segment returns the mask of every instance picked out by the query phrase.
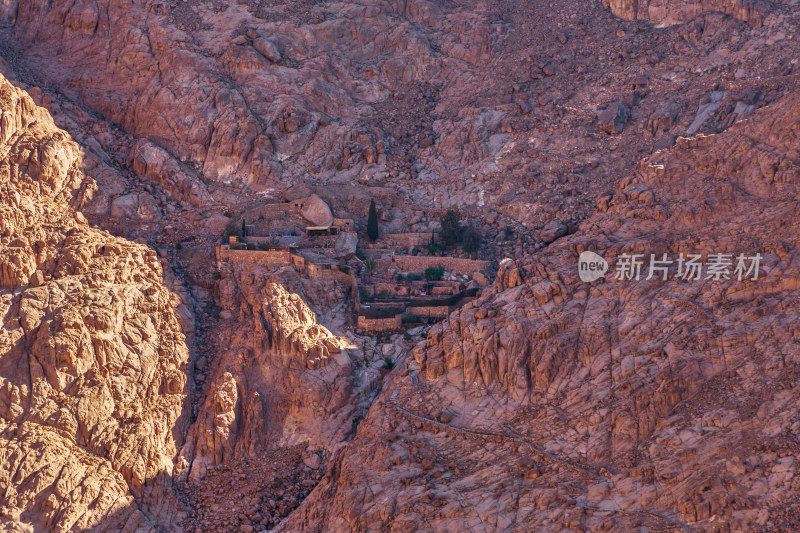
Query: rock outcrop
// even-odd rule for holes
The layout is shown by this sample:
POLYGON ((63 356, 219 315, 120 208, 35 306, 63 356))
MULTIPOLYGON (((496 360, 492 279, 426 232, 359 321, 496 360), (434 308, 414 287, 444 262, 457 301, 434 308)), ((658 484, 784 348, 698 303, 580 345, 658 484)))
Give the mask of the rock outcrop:
POLYGON ((760 26, 771 10, 771 5, 768 1, 756 0, 697 0, 691 1, 669 0, 602 0, 614 14, 629 20, 642 20, 659 25, 672 25, 686 22, 699 15, 710 12, 718 12, 727 14, 756 26, 760 26))
POLYGON ((153 251, 90 226, 78 209, 91 198, 95 182, 82 171, 81 149, 65 132, 55 127, 47 111, 35 105, 28 95, 0 77, 0 182, 0 321, 0 490, 4 527, 49 531, 147 529, 156 523, 170 524, 178 511, 161 512, 175 501, 168 486, 179 442, 186 389, 187 344, 175 310, 181 301, 164 286, 162 266, 153 251))
POLYGON ((209 381, 210 392, 199 421, 194 428, 184 454, 192 463, 190 476, 194 479, 202 478, 205 464, 223 464, 226 457, 250 454, 261 447, 308 442, 333 449, 338 448, 349 431, 359 388, 366 385, 369 394, 369 380, 353 375, 363 363, 363 351, 346 338, 333 334, 321 324, 307 302, 326 310, 345 305, 350 289, 345 278, 313 281, 301 277, 291 266, 275 270, 268 267, 230 263, 217 283, 222 312, 235 320, 222 320, 218 326, 220 361, 209 381))
POLYGON ((384 386, 354 441, 340 453, 315 491, 279 530, 284 531, 344 531, 378 529, 468 529, 480 524, 497 531, 632 530, 642 526, 682 530, 779 530, 795 528, 798 482, 793 475, 798 427, 800 350, 796 327, 800 284, 797 267, 798 219, 792 215, 800 181, 797 152, 800 94, 794 92, 725 133, 680 142, 667 153, 660 152, 642 162, 634 176, 619 183, 607 209, 582 223, 580 230, 521 263, 504 260, 497 282, 480 298, 432 328, 403 371, 384 386), (651 253, 659 259, 687 254, 730 254, 729 272, 704 271, 700 280, 679 280, 675 262, 664 279, 660 270, 647 281, 651 253), (584 249, 597 252, 612 264, 605 278, 587 284, 578 279, 577 258, 584 249), (644 261, 641 279, 616 279, 622 254, 640 254, 644 261), (762 255, 760 265, 738 280, 735 257, 762 255))
MULTIPOLYGON (((467 531, 798 530, 797 483, 796 299, 797 95, 800 7, 794 3, 631 1, 590 2, 300 1, 228 3, 148 0, 72 1, 7 0, 0 4, 0 71, 25 91, 3 84, 0 142, 0 528, 9 530, 308 531, 467 531), (352 324, 358 286, 344 271, 263 264, 291 256, 217 263, 213 253, 224 234, 238 234, 242 220, 271 234, 242 255, 294 240, 299 226, 353 218, 355 231, 363 230, 371 201, 379 206, 380 234, 417 232, 410 253, 436 253, 428 238, 447 208, 458 207, 483 235, 480 258, 499 262, 494 284, 481 274, 447 281, 481 293, 440 325, 370 338, 352 324), (617 264, 623 253, 657 257, 694 253, 763 254, 759 280, 615 280, 617 264), (575 260, 589 249, 611 261, 611 269, 588 285, 579 281, 575 260)), ((309 256, 341 263, 358 249, 352 233, 324 240, 309 256)), ((366 245, 363 258, 382 253, 366 245)))

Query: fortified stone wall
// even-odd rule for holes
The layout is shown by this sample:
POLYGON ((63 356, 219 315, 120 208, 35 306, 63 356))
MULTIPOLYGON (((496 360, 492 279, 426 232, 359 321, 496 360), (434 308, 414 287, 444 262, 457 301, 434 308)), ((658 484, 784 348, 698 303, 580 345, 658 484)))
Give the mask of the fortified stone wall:
POLYGON ((398 233, 381 235, 377 243, 372 246, 406 247, 419 246, 425 246, 430 244, 431 237, 431 233, 408 232, 410 233, 398 233))
POLYGON ((370 319, 363 316, 358 316, 357 324, 360 329, 376 332, 381 331, 388 331, 400 329, 402 326, 402 315, 397 315, 392 318, 374 319, 370 319))
MULTIPOLYGON (((394 266, 400 270, 416 272, 422 272, 427 268, 442 265, 446 271, 450 273, 471 276, 473 272, 480 272, 489 270, 490 262, 486 261, 446 257, 424 256, 399 256, 394 256, 394 266)), ((381 259, 378 263, 378 267, 382 269, 390 268, 393 265, 391 257, 381 259)))
POLYGON ((304 262, 303 258, 285 251, 238 250, 231 249, 229 245, 217 246, 217 259, 221 261, 233 261, 264 265, 282 265, 297 264, 295 257, 301 261, 300 265, 304 262))
POLYGON ((450 307, 446 306, 427 306, 413 307, 407 307, 406 315, 413 315, 425 318, 445 318, 450 313, 450 307))
POLYGON ((265 243, 269 243, 276 239, 278 240, 279 246, 286 248, 290 245, 300 242, 303 238, 300 236, 277 236, 273 237, 269 236, 248 236, 243 238, 239 237, 239 241, 245 243, 252 243, 256 244, 265 243))

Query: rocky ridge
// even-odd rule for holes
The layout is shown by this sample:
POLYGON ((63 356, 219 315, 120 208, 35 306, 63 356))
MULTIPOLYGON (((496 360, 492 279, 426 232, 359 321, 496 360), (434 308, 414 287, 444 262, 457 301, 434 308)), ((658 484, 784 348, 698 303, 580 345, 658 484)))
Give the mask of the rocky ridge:
POLYGON ((4 184, 0 196, 3 222, 0 259, 3 334, 0 338, 0 423, 2 430, 0 481, 3 494, 3 522, 21 530, 71 531, 75 529, 151 527, 155 521, 169 524, 175 513, 159 514, 159 500, 169 508, 170 488, 162 482, 170 475, 185 419, 186 377, 189 353, 180 318, 181 300, 165 286, 163 268, 153 251, 92 227, 78 209, 91 199, 97 185, 82 172, 81 148, 63 131, 55 127, 47 111, 35 105, 30 97, 3 78, 0 82, 2 172, 4 184), (144 514, 140 505, 146 501, 152 503, 144 514))
POLYGON ((597 530, 630 530, 653 527, 687 531, 787 530, 797 527, 794 473, 800 427, 796 419, 800 396, 796 381, 800 353, 794 325, 799 286, 797 263, 797 149, 800 96, 795 92, 721 135, 682 140, 670 150, 657 152, 641 163, 635 176, 620 183, 606 207, 584 222, 577 233, 560 240, 524 262, 505 261, 491 291, 433 328, 407 361, 406 370, 386 384, 355 438, 311 495, 279 530, 328 531, 383 529, 597 530), (758 280, 681 281, 656 279, 636 281, 615 279, 613 267, 604 280, 587 285, 577 278, 577 256, 588 249, 611 259, 625 253, 677 257, 681 253, 763 254, 758 280), (370 497, 360 498, 364 486, 370 486, 370 497))
POLYGON ((2 124, 8 183, 2 195, 4 355, 0 355, 3 436, 2 526, 15 529, 308 530, 544 530, 719 529, 792 529, 796 443, 793 329, 796 172, 796 10, 793 3, 610 3, 621 21, 596 4, 568 2, 553 6, 527 2, 256 2, 238 3, 149 1, 40 3, 23 0, 5 5, 1 69, 21 90, 6 84, 2 124), (440 209, 454 205, 482 223, 501 264, 499 281, 473 305, 452 316, 407 358, 413 341, 399 336, 381 344, 345 331, 348 284, 252 265, 215 266, 212 246, 241 208, 316 194, 337 214, 363 221, 371 199, 377 199, 383 229, 431 231, 440 209), (751 283, 605 282, 583 287, 574 275, 577 253, 588 248, 603 253, 764 252, 764 279, 751 283), (405 363, 388 374, 383 357, 405 363))

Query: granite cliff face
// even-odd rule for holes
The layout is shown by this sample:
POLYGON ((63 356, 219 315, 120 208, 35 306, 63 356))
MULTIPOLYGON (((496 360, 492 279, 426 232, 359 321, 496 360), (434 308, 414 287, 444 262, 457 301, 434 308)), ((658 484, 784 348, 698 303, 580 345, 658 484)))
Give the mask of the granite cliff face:
POLYGON ((797 529, 797 469, 800 393, 797 389, 798 217, 800 97, 797 92, 800 10, 794 2, 668 1, 464 2, 424 0, 337 2, 113 0, 109 2, 14 0, 0 4, 0 503, 1 529, 12 531, 633 531, 784 531, 797 529), (300 212, 313 225, 350 217, 362 231, 374 199, 382 232, 434 232, 443 209, 457 205, 484 232, 483 257, 498 262, 497 278, 478 298, 429 329, 383 337, 365 335, 347 321, 358 296, 351 275, 242 261, 219 262, 213 253, 223 234, 267 202, 292 202, 313 198, 300 212), (718 254, 762 254, 758 280, 680 280, 671 279, 617 280, 613 276, 622 254, 643 254, 645 278, 651 255, 718 254), (589 249, 612 263, 605 278, 588 284, 578 280, 577 257, 589 249))
POLYGON ((244 264, 230 264, 221 272, 216 284, 221 318, 210 334, 215 339, 209 350, 216 357, 198 363, 204 373, 198 380, 206 399, 197 406, 198 417, 178 458, 184 469, 176 478, 194 509, 200 529, 221 530, 237 520, 243 509, 229 505, 229 487, 241 493, 253 525, 276 526, 315 486, 331 453, 346 445, 379 389, 381 377, 373 362, 382 360, 383 354, 342 328, 349 288, 344 275, 340 279, 310 280, 299 275, 292 267, 273 268, 244 264), (273 461, 294 463, 292 476, 285 471, 265 470, 258 457, 273 457, 273 461), (275 487, 275 480, 286 477, 287 486, 275 487), (281 449, 290 455, 274 458, 275 449, 281 449), (323 321, 342 334, 336 335, 322 325, 323 321), (319 317, 310 306, 323 311, 319 317))
POLYGON ((619 184, 604 209, 582 223, 579 231, 522 262, 505 261, 492 290, 430 331, 427 340, 416 347, 405 371, 386 384, 356 436, 308 500, 283 524, 282 531, 433 530, 484 528, 506 531, 627 530, 649 527, 698 531, 784 529, 796 528, 796 462, 800 392, 796 382, 799 352, 795 311, 800 292, 797 263, 798 220, 794 213, 800 175, 797 160, 800 96, 795 92, 721 135, 680 141, 672 150, 657 152, 641 163, 634 177, 619 184), (668 279, 644 280, 616 280, 613 269, 605 278, 588 285, 577 278, 577 257, 584 250, 594 250, 610 260, 625 253, 677 257, 682 253, 763 255, 757 279, 719 280, 677 281, 675 264, 668 279))
POLYGON ((306 284, 309 290, 303 291, 297 273, 288 269, 272 273, 240 266, 219 281, 224 296, 220 301, 231 318, 217 326, 218 346, 226 354, 210 372, 206 402, 200 409, 202 417, 194 427, 184 453, 192 459, 190 479, 201 480, 208 465, 220 465, 234 457, 250 456, 278 444, 289 445, 307 442, 316 447, 342 443, 351 429, 350 422, 357 408, 353 357, 363 358, 363 352, 345 338, 334 335, 317 321, 315 314, 306 303, 324 294, 330 307, 340 304, 335 295, 342 290, 333 282, 317 286, 306 284))
POLYGON ((0 196, 3 222, 0 261, 3 329, 0 338, 0 481, 3 495, 4 527, 56 531, 148 527, 158 519, 158 505, 143 513, 141 507, 163 497, 162 477, 172 474, 172 463, 185 423, 181 417, 186 397, 186 373, 189 354, 179 318, 180 301, 165 285, 162 267, 153 251, 89 226, 79 208, 90 199, 97 184, 82 172, 82 150, 65 132, 55 127, 46 110, 36 106, 29 96, 2 78, 0 83, 2 174, 3 186, 0 196))
MULTIPOLYGON (((240 3, 133 1, 58 3, 51 5, 23 0, 8 31, 5 56, 32 86, 57 88, 58 96, 43 101, 59 120, 76 122, 77 138, 110 162, 134 170, 102 187, 91 211, 121 219, 159 220, 178 206, 221 210, 257 192, 275 196, 300 183, 317 188, 350 216, 365 217, 367 207, 353 201, 359 194, 380 198, 388 226, 399 232, 410 219, 413 231, 427 231, 434 220, 404 215, 422 208, 465 206, 496 220, 498 231, 508 224, 540 229, 556 217, 562 224, 588 217, 597 196, 610 190, 656 143, 663 147, 690 128, 713 88, 722 79, 743 81, 692 133, 717 132, 783 93, 785 86, 756 83, 757 76, 775 78, 793 73, 791 10, 782 4, 761 6, 759 27, 750 27, 739 12, 752 4, 662 2, 648 4, 651 14, 637 4, 611 4, 611 10, 624 18, 687 23, 674 29, 620 20, 598 5, 570 1, 549 7, 524 3, 490 2, 479 5, 418 1, 346 3, 240 3), (74 103, 103 120, 77 120, 74 103), (619 135, 611 140, 597 130, 619 135)), ((519 254, 533 252, 533 243, 520 243, 519 254)))

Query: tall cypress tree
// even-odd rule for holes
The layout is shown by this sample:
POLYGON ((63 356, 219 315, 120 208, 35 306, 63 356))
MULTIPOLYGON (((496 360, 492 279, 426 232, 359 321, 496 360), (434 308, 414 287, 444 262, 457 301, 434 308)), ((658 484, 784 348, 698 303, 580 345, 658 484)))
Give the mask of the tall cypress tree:
POLYGON ((246 224, 244 219, 242 219, 242 237, 246 237, 246 224))
POLYGON ((378 238, 379 234, 378 221, 376 208, 374 200, 371 200, 368 216, 367 227, 367 233, 370 239, 374 241, 378 238))

